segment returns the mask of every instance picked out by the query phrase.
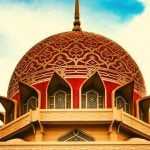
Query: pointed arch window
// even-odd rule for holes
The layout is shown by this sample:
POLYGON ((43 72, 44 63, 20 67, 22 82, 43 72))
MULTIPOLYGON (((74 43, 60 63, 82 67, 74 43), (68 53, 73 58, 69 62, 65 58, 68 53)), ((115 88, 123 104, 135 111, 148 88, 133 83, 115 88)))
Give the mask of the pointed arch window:
POLYGON ((113 102, 114 107, 116 107, 118 109, 123 109, 123 111, 130 114, 134 114, 134 111, 133 98, 134 82, 135 81, 132 81, 120 87, 116 90, 115 89, 114 100, 114 104, 113 102))
POLYGON ((53 94, 55 95, 50 96, 49 99, 49 108, 54 109, 66 109, 71 108, 71 100, 70 99, 71 95, 66 93, 65 91, 61 90, 58 91, 53 94))
POLYGON ((38 101, 37 97, 31 96, 33 97, 30 97, 24 105, 24 113, 29 112, 31 110, 35 110, 36 109, 38 105, 38 101))
POLYGON ((100 78, 98 73, 95 73, 92 77, 87 80, 82 87, 81 94, 82 92, 81 97, 81 108, 95 109, 96 108, 104 108, 105 106, 105 90, 102 80, 100 78))
POLYGON ((88 91, 87 94, 87 108, 97 108, 97 106, 98 100, 97 102, 98 98, 98 95, 95 91, 91 90, 92 91, 88 91))
POLYGON ((58 91, 57 93, 56 91, 55 98, 55 108, 58 109, 65 109, 66 99, 66 93, 63 91, 58 91))
POLYGON ((94 108, 92 109, 97 108, 103 108, 104 104, 102 103, 104 103, 103 98, 102 96, 98 94, 99 93, 94 90, 89 90, 91 91, 88 91, 84 94, 82 94, 82 105, 81 103, 82 108, 86 108, 90 109, 94 108))
POLYGON ((117 108, 118 109, 122 109, 126 112, 130 111, 129 110, 129 105, 126 101, 122 96, 117 96, 116 99, 115 104, 117 108))
POLYGON ((73 130, 66 134, 62 136, 58 139, 58 141, 63 142, 74 142, 89 141, 95 141, 95 139, 91 136, 78 129, 73 129, 73 130))
POLYGON ((67 82, 57 74, 55 72, 48 87, 48 97, 47 108, 52 109, 67 109, 71 108, 71 90, 67 82))
POLYGON ((20 82, 19 82, 20 98, 20 115, 22 115, 30 111, 30 110, 34 110, 38 107, 40 106, 40 96, 38 91, 36 91, 38 90, 24 83, 20 82))

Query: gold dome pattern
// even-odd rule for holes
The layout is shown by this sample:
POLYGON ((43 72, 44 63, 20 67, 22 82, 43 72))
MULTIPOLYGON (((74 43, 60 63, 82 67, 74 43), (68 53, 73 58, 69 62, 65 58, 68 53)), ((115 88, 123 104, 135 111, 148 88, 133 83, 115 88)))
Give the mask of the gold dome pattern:
POLYGON ((54 72, 56 72, 65 78, 75 78, 79 77, 82 78, 86 78, 92 75, 96 71, 99 73, 103 80, 108 81, 122 85, 131 81, 134 80, 135 84, 135 89, 141 96, 145 95, 145 88, 143 78, 139 69, 134 60, 130 56, 123 48, 113 41, 103 36, 92 33, 79 31, 72 31, 70 32, 66 32, 51 36, 40 42, 28 51, 20 61, 17 66, 12 76, 9 86, 8 93, 8 97, 13 97, 18 91, 18 81, 24 82, 28 84, 33 85, 47 81, 49 81, 52 76, 54 72))

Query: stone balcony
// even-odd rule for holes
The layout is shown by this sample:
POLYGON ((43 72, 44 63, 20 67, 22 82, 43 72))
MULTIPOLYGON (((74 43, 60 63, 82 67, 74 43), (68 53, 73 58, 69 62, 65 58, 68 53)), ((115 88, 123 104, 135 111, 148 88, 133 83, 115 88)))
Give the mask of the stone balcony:
POLYGON ((36 109, 35 111, 31 111, 11 122, 7 124, 0 128, 0 139, 5 139, 5 137, 15 134, 21 130, 29 126, 32 126, 34 122, 38 122, 41 124, 109 124, 111 125, 116 121, 120 123, 120 127, 125 127, 132 131, 141 135, 149 140, 150 140, 150 124, 148 124, 126 113, 121 110, 118 110, 114 108, 115 109, 91 109, 89 110, 85 109, 80 109, 56 110, 52 110, 36 109))

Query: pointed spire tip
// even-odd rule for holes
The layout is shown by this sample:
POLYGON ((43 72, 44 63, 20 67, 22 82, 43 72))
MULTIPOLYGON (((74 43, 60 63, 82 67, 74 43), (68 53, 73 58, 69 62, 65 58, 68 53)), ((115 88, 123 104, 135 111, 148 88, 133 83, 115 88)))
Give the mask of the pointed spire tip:
POLYGON ((75 18, 74 16, 75 21, 74 19, 74 24, 73 31, 81 31, 81 26, 80 28, 81 23, 80 22, 80 18, 79 5, 79 0, 75 0, 75 18))

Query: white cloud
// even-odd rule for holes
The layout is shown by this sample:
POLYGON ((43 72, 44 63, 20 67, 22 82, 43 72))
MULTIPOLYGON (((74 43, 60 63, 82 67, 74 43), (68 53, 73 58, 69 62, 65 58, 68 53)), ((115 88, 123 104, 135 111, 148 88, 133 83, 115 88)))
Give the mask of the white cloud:
POLYGON ((150 14, 150 1, 145 1, 146 5, 147 6, 145 11, 142 15, 138 16, 131 22, 127 25, 123 27, 121 31, 116 35, 114 33, 114 39, 120 43, 129 53, 135 60, 137 63, 143 75, 147 89, 147 94, 150 94, 150 79, 149 81, 150 73, 149 65, 150 61, 150 40, 149 42, 150 36, 150 31, 149 26, 150 28, 150 22, 149 18, 150 14))
MULTIPOLYGON (((68 19, 70 14, 66 13, 67 10, 63 10, 63 12, 60 12, 58 7, 57 9, 59 10, 52 9, 49 13, 38 11, 33 10, 31 9, 27 9, 23 6, 20 5, 8 6, 5 5, 0 7, 0 17, 1 21, 0 26, 0 33, 6 34, 5 39, 5 44, 1 44, 0 47, 0 73, 1 71, 0 78, 0 95, 6 96, 8 86, 10 78, 17 63, 21 58, 27 51, 29 49, 35 44, 45 38, 51 35, 62 31, 66 31, 71 30, 72 25, 72 21, 70 25, 66 26, 67 22, 71 22, 68 19), (63 16, 67 16, 65 18, 61 17, 63 16)), ((4 40, 0 39, 3 43, 4 40)))

